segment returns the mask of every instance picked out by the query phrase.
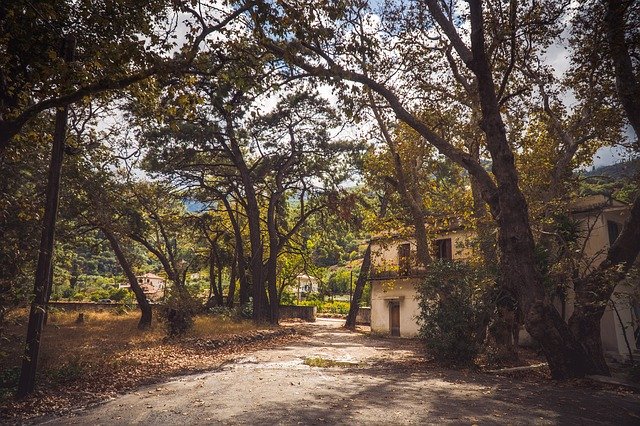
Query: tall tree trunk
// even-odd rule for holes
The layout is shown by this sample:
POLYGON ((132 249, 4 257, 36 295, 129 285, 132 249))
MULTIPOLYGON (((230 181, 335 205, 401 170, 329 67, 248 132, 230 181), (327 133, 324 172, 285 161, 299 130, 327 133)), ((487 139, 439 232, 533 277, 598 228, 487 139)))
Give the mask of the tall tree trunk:
POLYGON ((618 97, 625 111, 627 117, 636 134, 636 147, 640 150, 640 85, 636 78, 630 53, 625 38, 627 25, 625 15, 632 2, 627 0, 607 0, 607 11, 605 17, 609 47, 609 54, 613 61, 616 79, 616 86, 618 97))
MULTIPOLYGON (((48 178, 42 231, 34 287, 34 297, 30 311, 26 342, 25 355, 22 365, 18 388, 17 397, 23 397, 33 392, 35 388, 35 379, 39 354, 40 342, 46 309, 51 291, 52 281, 52 262, 55 238, 56 221, 59 201, 59 195, 68 113, 68 105, 57 110, 55 120, 55 129, 48 178)), ((66 62, 72 62, 75 48, 75 40, 74 36, 69 36, 63 41, 62 56, 66 62)))
POLYGON ((233 309, 235 296, 238 262, 237 250, 234 254, 234 257, 230 266, 230 277, 228 290, 227 301, 227 306, 233 309))
POLYGON ((227 116, 227 127, 230 133, 229 135, 231 144, 230 149, 234 162, 239 172, 245 194, 246 202, 246 213, 248 221, 251 251, 251 261, 250 265, 253 303, 253 319, 258 322, 266 321, 270 319, 269 310, 267 305, 265 283, 263 272, 263 262, 264 248, 262 239, 262 235, 260 215, 260 210, 251 173, 244 160, 242 153, 233 133, 233 124, 231 118, 227 116))
POLYGON ((469 66, 477 77, 479 97, 482 114, 481 127, 487 137, 487 146, 493 161, 492 170, 497 182, 497 194, 500 214, 497 219, 499 229, 498 242, 501 258, 501 271, 506 287, 514 293, 524 314, 525 326, 529 332, 541 345, 554 378, 582 377, 594 367, 586 352, 576 340, 552 304, 550 298, 546 295, 541 274, 536 267, 533 236, 530 228, 528 209, 525 199, 518 185, 518 177, 512 152, 506 136, 505 126, 502 119, 494 83, 485 48, 482 2, 478 0, 471 0, 470 8, 472 56, 469 60, 469 66))
POLYGON ((152 321, 152 308, 143 290, 139 284, 130 264, 127 259, 116 236, 109 230, 105 228, 101 228, 101 230, 109 242, 116 257, 123 271, 136 298, 137 304, 141 311, 141 317, 137 328, 143 330, 150 328, 152 321))
POLYGON ((216 256, 217 278, 217 288, 216 297, 218 306, 224 306, 223 282, 222 278, 223 272, 223 267, 220 256, 216 256))
POLYGON ((365 252, 363 260, 356 284, 353 295, 349 311, 345 325, 345 327, 352 329, 356 327, 356 320, 363 291, 368 279, 371 263, 371 243, 369 243, 365 252))
POLYGON ((245 257, 243 236, 239 221, 239 213, 233 209, 225 194, 221 197, 233 228, 235 241, 236 272, 240 283, 239 300, 241 306, 245 305, 249 302, 250 292, 250 286, 246 271, 247 269, 247 263, 245 257))
POLYGON ((212 244, 210 249, 209 262, 209 299, 207 302, 207 307, 211 307, 214 306, 214 301, 217 306, 218 298, 218 289, 216 283, 216 276, 217 278, 216 269, 216 256, 213 244, 212 244))

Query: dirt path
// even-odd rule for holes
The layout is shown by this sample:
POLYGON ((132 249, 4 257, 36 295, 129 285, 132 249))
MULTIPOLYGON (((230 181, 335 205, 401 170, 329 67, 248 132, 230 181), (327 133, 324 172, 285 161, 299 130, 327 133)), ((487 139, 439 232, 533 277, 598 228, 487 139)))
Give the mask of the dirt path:
POLYGON ((260 351, 243 357, 215 372, 185 377, 159 385, 141 389, 89 410, 79 412, 74 416, 50 420, 47 424, 302 424, 439 424, 444 423, 559 424, 640 424, 640 395, 551 383, 542 385, 479 374, 470 374, 440 369, 420 363, 416 343, 404 340, 380 339, 341 330, 341 321, 321 320, 313 326, 305 326, 310 335, 285 347, 260 351), (341 366, 311 367, 303 362, 309 358, 315 358, 326 364, 336 361, 341 366))

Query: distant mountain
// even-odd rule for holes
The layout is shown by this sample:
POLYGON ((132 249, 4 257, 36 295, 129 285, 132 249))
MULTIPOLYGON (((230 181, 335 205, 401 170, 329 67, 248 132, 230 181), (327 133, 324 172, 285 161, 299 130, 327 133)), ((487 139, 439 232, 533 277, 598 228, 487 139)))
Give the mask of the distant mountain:
POLYGON ((614 179, 632 178, 640 172, 640 159, 636 159, 630 161, 622 162, 611 165, 594 168, 589 171, 583 172, 584 175, 589 176, 605 176, 614 179))

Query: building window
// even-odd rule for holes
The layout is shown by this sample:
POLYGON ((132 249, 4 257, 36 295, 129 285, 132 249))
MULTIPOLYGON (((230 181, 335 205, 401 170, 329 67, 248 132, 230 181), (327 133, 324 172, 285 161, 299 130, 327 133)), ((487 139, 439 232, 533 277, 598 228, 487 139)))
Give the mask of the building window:
POLYGON ((436 258, 440 260, 452 260, 452 240, 449 238, 443 239, 436 240, 436 258))
POLYGON ((410 272, 410 243, 405 243, 398 246, 398 258, 399 276, 408 276, 410 272))
POLYGON ((620 233, 620 227, 618 223, 613 221, 607 221, 607 225, 609 238, 609 243, 611 247, 618 237, 620 233))

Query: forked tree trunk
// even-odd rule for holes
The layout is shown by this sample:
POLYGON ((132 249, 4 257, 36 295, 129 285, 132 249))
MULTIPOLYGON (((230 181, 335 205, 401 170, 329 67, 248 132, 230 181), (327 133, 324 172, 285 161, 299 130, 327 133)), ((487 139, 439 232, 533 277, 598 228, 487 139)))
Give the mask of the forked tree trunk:
POLYGON ((349 311, 345 325, 346 328, 354 329, 356 326, 356 319, 358 314, 360 301, 362 297, 363 291, 368 279, 371 263, 371 243, 369 243, 365 252, 363 260, 356 284, 351 302, 349 311))
POLYGON ((499 207, 499 215, 496 219, 499 227, 498 241, 501 257, 500 269, 506 286, 515 294, 522 310, 526 329, 541 345, 554 378, 582 377, 595 367, 583 347, 578 343, 546 294, 542 277, 537 268, 534 247, 534 241, 529 221, 528 208, 524 197, 518 185, 518 177, 513 154, 506 136, 505 126, 501 116, 499 104, 488 59, 486 54, 482 5, 480 0, 469 1, 470 9, 472 57, 467 59, 469 66, 477 77, 478 89, 482 116, 481 127, 487 137, 487 146, 493 161, 492 170, 497 182, 497 196, 499 207))
POLYGON ((136 298, 136 300, 141 312, 141 317, 137 328, 143 330, 150 328, 152 321, 152 308, 143 290, 139 284, 135 275, 124 253, 116 236, 109 230, 103 227, 101 230, 109 242, 123 271, 136 298))

